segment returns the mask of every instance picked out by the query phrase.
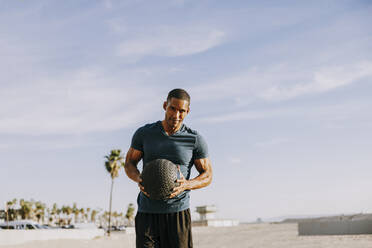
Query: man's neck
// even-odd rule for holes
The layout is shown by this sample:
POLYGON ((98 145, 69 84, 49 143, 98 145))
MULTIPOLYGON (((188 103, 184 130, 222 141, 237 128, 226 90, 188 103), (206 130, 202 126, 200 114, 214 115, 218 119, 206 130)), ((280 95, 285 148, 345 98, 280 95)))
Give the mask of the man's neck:
POLYGON ((182 121, 177 127, 173 128, 169 127, 164 119, 161 123, 165 132, 169 135, 171 135, 175 133, 181 128, 182 124, 182 121))

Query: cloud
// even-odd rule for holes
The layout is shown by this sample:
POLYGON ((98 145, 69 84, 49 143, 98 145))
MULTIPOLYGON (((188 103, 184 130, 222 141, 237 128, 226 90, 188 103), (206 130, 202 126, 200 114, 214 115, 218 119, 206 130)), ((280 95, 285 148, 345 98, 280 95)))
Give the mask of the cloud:
POLYGON ((30 135, 49 134, 77 134, 115 130, 127 127, 152 117, 156 111, 154 103, 159 101, 155 90, 150 87, 137 87, 130 84, 116 85, 108 79, 97 73, 93 69, 80 71, 69 77, 58 79, 35 80, 32 84, 14 87, 3 88, 0 94, 0 133, 7 134, 26 134, 30 135), (148 99, 142 102, 141 99, 148 99))
POLYGON ((111 0, 103 0, 103 6, 107 9, 109 10, 113 9, 113 4, 111 0))
MULTIPOLYGON (((67 149, 85 147, 97 147, 103 144, 96 140, 83 140, 69 136, 65 135, 60 136, 47 139, 41 139, 39 136, 37 139, 33 138, 27 139, 15 139, 14 137, 10 139, 2 140, 2 143, 0 143, 0 150, 4 151, 24 149, 30 150, 28 149, 32 148, 30 147, 49 151, 58 149, 67 149)), ((80 136, 75 136, 78 137, 80 136)))
POLYGON ((243 161, 239 158, 237 157, 233 157, 231 158, 227 161, 231 164, 239 164, 243 161))
POLYGON ((301 71, 300 70, 294 71, 292 69, 292 65, 283 63, 266 66, 253 66, 248 68, 242 72, 235 74, 236 75, 225 76, 225 78, 215 80, 211 82, 203 84, 192 89, 193 99, 197 101, 215 101, 223 99, 234 99, 235 102, 243 105, 245 101, 249 103, 263 99, 261 94, 274 85, 290 83, 295 82, 302 78, 309 73, 305 70, 301 71))
POLYGON ((117 51, 117 55, 123 57, 127 63, 134 63, 146 56, 154 55, 159 56, 173 57, 196 54, 206 51, 221 44, 224 40, 226 34, 222 31, 217 29, 210 29, 194 27, 190 28, 174 27, 168 28, 162 28, 155 32, 132 39, 121 42, 118 47, 117 51))
MULTIPOLYGON (((267 101, 267 102, 288 100, 306 95, 325 93, 352 84, 360 82, 360 80, 372 76, 372 61, 361 61, 350 64, 345 64, 319 67, 299 66, 293 63, 281 63, 265 67, 261 66, 255 66, 247 69, 246 72, 221 79, 202 85, 196 87, 192 89, 193 99, 197 101, 215 101, 223 99, 233 99, 237 105, 244 105, 244 102, 249 103, 260 101, 267 101)), ((256 113, 251 116, 257 118, 256 113)), ((236 114, 230 114, 232 118, 236 114)), ((245 117, 251 118, 250 115, 245 117)))
POLYGON ((288 139, 284 138, 274 138, 269 140, 258 142, 254 145, 258 147, 263 147, 274 146, 282 144, 288 142, 288 139))
POLYGON ((252 120, 263 119, 271 117, 278 116, 283 114, 283 110, 281 111, 242 111, 224 114, 216 116, 209 116, 197 119, 195 120, 200 122, 209 123, 219 123, 231 121, 246 120, 252 120))
POLYGON ((361 62, 353 65, 332 66, 321 68, 314 72, 312 76, 312 80, 309 82, 301 82, 289 87, 281 86, 273 86, 266 90, 259 95, 266 100, 284 100, 293 98, 304 95, 318 93, 322 93, 330 91, 350 84, 356 83, 362 78, 372 76, 372 62, 361 62))
POLYGON ((364 114, 370 110, 370 103, 364 101, 344 102, 337 104, 323 105, 325 104, 319 104, 308 106, 276 107, 275 109, 271 108, 264 108, 251 111, 240 111, 228 112, 218 115, 212 115, 200 118, 196 118, 195 120, 203 123, 221 123, 234 121, 251 120, 256 120, 272 118, 280 119, 294 117, 298 119, 311 119, 313 122, 312 126, 316 123, 327 128, 345 128, 351 125, 358 127, 365 127, 371 124, 371 119, 369 115, 364 114), (358 119, 362 122, 349 122, 358 119))

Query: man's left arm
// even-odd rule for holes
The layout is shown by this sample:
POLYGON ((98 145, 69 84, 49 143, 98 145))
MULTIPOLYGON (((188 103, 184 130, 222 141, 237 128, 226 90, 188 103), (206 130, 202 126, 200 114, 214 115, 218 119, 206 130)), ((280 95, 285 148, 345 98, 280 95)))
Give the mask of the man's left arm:
POLYGON ((180 171, 180 177, 181 178, 176 181, 181 184, 180 185, 174 188, 172 193, 169 198, 172 198, 186 190, 192 190, 202 188, 207 186, 211 183, 213 174, 212 171, 212 167, 211 162, 209 158, 200 158, 202 159, 198 159, 194 160, 194 164, 199 174, 198 176, 190 180, 186 180, 180 171))

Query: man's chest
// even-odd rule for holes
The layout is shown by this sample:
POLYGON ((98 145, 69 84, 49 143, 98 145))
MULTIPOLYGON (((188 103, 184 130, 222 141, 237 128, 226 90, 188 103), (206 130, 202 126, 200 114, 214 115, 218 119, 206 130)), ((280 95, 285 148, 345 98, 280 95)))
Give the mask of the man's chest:
POLYGON ((181 164, 186 165, 190 163, 193 157, 193 152, 195 145, 195 136, 189 135, 179 135, 167 136, 163 134, 158 134, 146 137, 145 136, 144 145, 144 152, 145 160, 150 161, 154 159, 161 158, 165 158, 177 164, 181 164))

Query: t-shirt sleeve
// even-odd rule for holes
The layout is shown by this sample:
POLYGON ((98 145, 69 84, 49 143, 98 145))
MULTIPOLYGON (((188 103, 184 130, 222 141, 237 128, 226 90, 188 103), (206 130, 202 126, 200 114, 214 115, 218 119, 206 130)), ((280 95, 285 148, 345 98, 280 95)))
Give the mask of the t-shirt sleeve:
POLYGON ((194 159, 198 159, 207 158, 208 156, 208 147, 206 142, 204 138, 199 134, 196 137, 196 142, 194 152, 194 159))
POLYGON ((141 128, 139 128, 134 134, 132 138, 131 145, 131 147, 135 149, 143 152, 143 129, 141 128))

